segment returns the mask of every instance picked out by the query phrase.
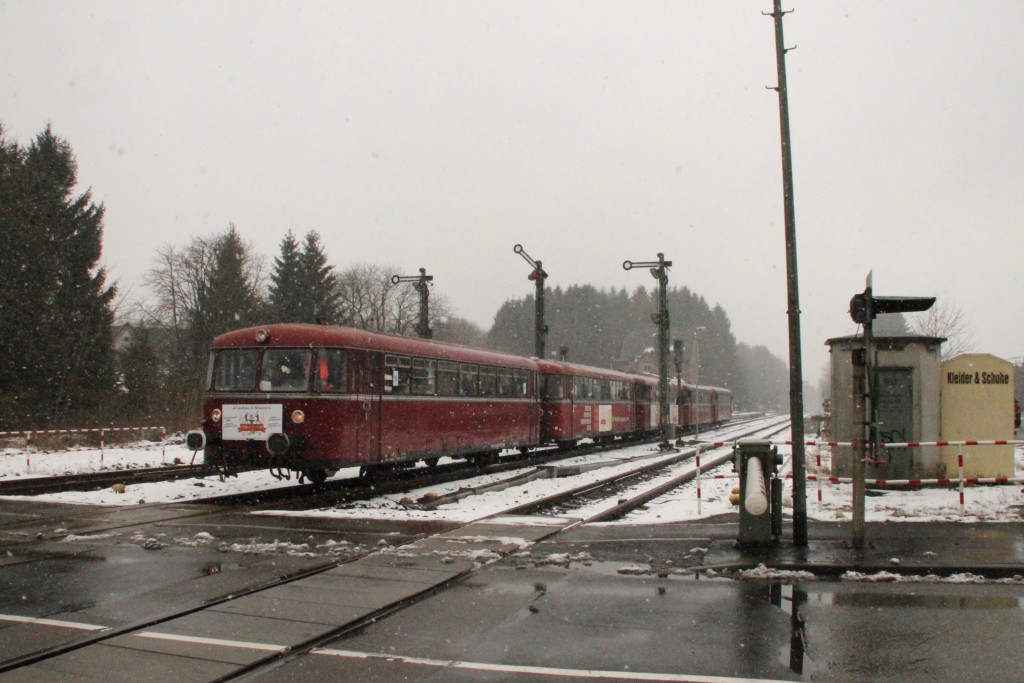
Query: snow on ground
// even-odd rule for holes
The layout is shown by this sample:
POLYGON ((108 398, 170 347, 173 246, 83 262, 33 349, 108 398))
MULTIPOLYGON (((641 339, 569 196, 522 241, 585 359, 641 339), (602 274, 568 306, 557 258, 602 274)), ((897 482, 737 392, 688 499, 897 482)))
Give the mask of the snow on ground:
MULTIPOLYGON (((464 480, 358 502, 344 508, 268 514, 397 519, 439 519, 467 521, 543 497, 569 485, 575 486, 604 477, 616 469, 610 467, 567 478, 535 480, 525 485, 479 495, 432 510, 423 510, 399 502, 404 497, 416 500, 430 493, 443 495, 468 485, 464 480)), ((1024 495, 1020 483, 997 486, 968 486, 965 491, 965 515, 960 515, 959 494, 955 488, 935 488, 874 492, 866 498, 867 521, 1020 521, 1024 495)), ((0 480, 144 467, 191 462, 193 454, 182 444, 145 442, 125 447, 46 453, 29 453, 13 449, 0 450, 0 480)), ((69 492, 36 496, 40 500, 87 505, 125 505, 193 500, 243 491, 266 490, 295 483, 273 479, 267 471, 256 471, 221 480, 216 476, 150 484, 129 485, 123 495, 108 489, 90 492, 69 492)), ((739 481, 733 476, 718 478, 703 476, 698 501, 696 480, 650 503, 613 524, 669 523, 709 517, 737 510, 729 501, 729 495, 739 481)), ((821 482, 812 481, 807 482, 807 513, 813 520, 842 521, 852 519, 852 485, 821 482)), ((652 445, 634 445, 612 452, 602 452, 574 458, 562 464, 655 455, 652 445)), ((473 486, 514 476, 520 470, 474 478, 473 486)), ((1016 447, 1017 477, 1024 476, 1024 447, 1016 447)), ((791 489, 787 481, 784 503, 787 514, 792 508, 791 489)), ((357 477, 356 468, 339 471, 335 478, 357 477)), ((719 474, 732 475, 731 465, 719 469, 719 474)), ((573 516, 586 515, 587 510, 573 512, 573 516)), ((785 445, 778 450, 788 455, 785 445)), ((809 455, 808 464, 816 460, 809 455)))
MULTIPOLYGON (((81 448, 69 451, 42 452, 38 451, 27 452, 21 449, 0 449, 0 481, 123 470, 159 467, 179 464, 202 463, 201 453, 193 461, 193 453, 182 443, 167 443, 141 442, 123 446, 99 448, 81 448)), ((273 478, 265 471, 240 474, 222 481, 216 476, 147 484, 129 485, 122 495, 108 488, 100 491, 59 493, 35 496, 36 500, 88 505, 125 505, 193 500, 238 492, 266 490, 292 484, 295 480, 281 482, 273 478)), ((356 476, 348 471, 342 471, 338 476, 356 476)))
MULTIPOLYGON (((967 486, 964 493, 966 514, 960 515, 959 489, 946 487, 923 488, 919 490, 870 490, 865 502, 866 522, 898 521, 911 522, 946 521, 979 522, 1022 521, 1020 506, 1024 505, 1024 490, 1020 483, 997 486, 967 486)), ((728 478, 701 477, 699 504, 696 480, 660 498, 616 523, 643 524, 678 522, 712 516, 736 509, 728 500, 733 488, 740 485, 730 466, 725 468, 728 478)), ((852 484, 832 483, 826 481, 807 481, 806 488, 808 518, 825 521, 852 521, 852 484)), ((784 515, 792 513, 792 481, 787 480, 783 495, 784 515)), ((1024 477, 1024 447, 1018 445, 1015 451, 1016 477, 1024 477)), ((789 458, 790 450, 788 446, 779 446, 779 451, 789 458)), ((807 459, 808 464, 815 462, 810 448, 807 459)))

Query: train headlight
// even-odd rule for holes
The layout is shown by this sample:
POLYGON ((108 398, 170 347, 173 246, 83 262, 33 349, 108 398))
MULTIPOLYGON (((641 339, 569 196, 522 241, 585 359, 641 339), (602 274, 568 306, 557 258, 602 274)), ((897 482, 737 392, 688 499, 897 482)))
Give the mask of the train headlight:
POLYGON ((296 410, 292 412, 291 417, 293 423, 298 424, 302 424, 305 420, 305 416, 303 410, 296 410))
POLYGON ((222 413, 220 409, 214 409, 211 413, 211 420, 216 423, 220 421, 222 417, 222 413))
POLYGON ((269 338, 269 334, 268 330, 261 328, 256 333, 255 338, 257 343, 265 343, 269 338))

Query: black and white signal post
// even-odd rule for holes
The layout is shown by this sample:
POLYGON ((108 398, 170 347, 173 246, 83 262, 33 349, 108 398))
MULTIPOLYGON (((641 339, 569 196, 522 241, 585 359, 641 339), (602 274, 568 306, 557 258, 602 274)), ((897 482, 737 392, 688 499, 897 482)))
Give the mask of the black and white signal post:
POLYGON ((533 269, 528 279, 535 282, 536 288, 535 305, 535 357, 544 359, 545 355, 545 339, 548 329, 544 321, 544 295, 545 281, 548 275, 543 269, 541 260, 535 261, 528 255, 520 244, 515 244, 514 253, 519 254, 533 269))
POLYGON ((392 284, 398 284, 404 282, 412 283, 419 295, 419 318, 417 326, 417 335, 423 339, 428 339, 432 338, 432 330, 429 326, 429 290, 428 283, 432 282, 433 276, 427 275, 425 268, 419 268, 420 276, 402 276, 396 275, 391 278, 392 284))
POLYGON ((633 262, 628 260, 623 263, 624 270, 643 267, 650 268, 650 273, 659 282, 658 297, 658 312, 652 315, 652 320, 658 327, 659 377, 658 391, 659 407, 659 420, 663 434, 663 447, 667 448, 674 437, 674 425, 671 420, 668 383, 669 343, 669 315, 667 307, 667 297, 668 269, 673 263, 665 260, 663 253, 658 253, 658 261, 648 262, 633 262))

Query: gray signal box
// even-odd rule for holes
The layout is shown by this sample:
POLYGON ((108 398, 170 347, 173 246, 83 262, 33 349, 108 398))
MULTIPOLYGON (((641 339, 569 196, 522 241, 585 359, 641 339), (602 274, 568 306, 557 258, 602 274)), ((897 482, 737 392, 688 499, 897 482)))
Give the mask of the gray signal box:
MULTIPOLYGON (((867 376, 875 378, 868 395, 874 404, 878 442, 886 443, 936 441, 940 440, 940 347, 945 338, 922 336, 875 336, 867 376)), ((867 438, 868 433, 854 409, 853 358, 855 353, 864 354, 864 337, 855 336, 829 339, 832 413, 831 418, 832 441, 848 442, 867 438)), ((881 449, 876 460, 869 461, 865 471, 867 478, 901 479, 945 476, 940 450, 937 446, 893 449, 881 449)), ((832 475, 849 478, 853 473, 853 451, 848 447, 832 448, 832 475)))

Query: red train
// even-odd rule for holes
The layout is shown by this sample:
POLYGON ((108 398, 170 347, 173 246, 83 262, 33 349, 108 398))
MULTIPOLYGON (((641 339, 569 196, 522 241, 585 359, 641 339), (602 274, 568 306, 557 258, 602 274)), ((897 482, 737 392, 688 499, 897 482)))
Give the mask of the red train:
MULTIPOLYGON (((186 441, 192 450, 203 450, 206 464, 227 469, 264 464, 277 477, 296 471, 313 482, 322 482, 342 467, 360 466, 365 474, 411 466, 420 460, 434 466, 443 455, 492 462, 503 449, 527 450, 547 443, 570 444, 582 439, 613 440, 658 431, 657 378, 559 362, 525 358, 487 350, 334 326, 298 324, 280 324, 237 330, 217 337, 212 345, 205 389, 202 429, 190 432, 186 441)), ((673 405, 673 420, 683 429, 726 422, 732 415, 732 398, 729 390, 700 386, 701 403, 692 403, 694 388, 684 384, 673 405)))

